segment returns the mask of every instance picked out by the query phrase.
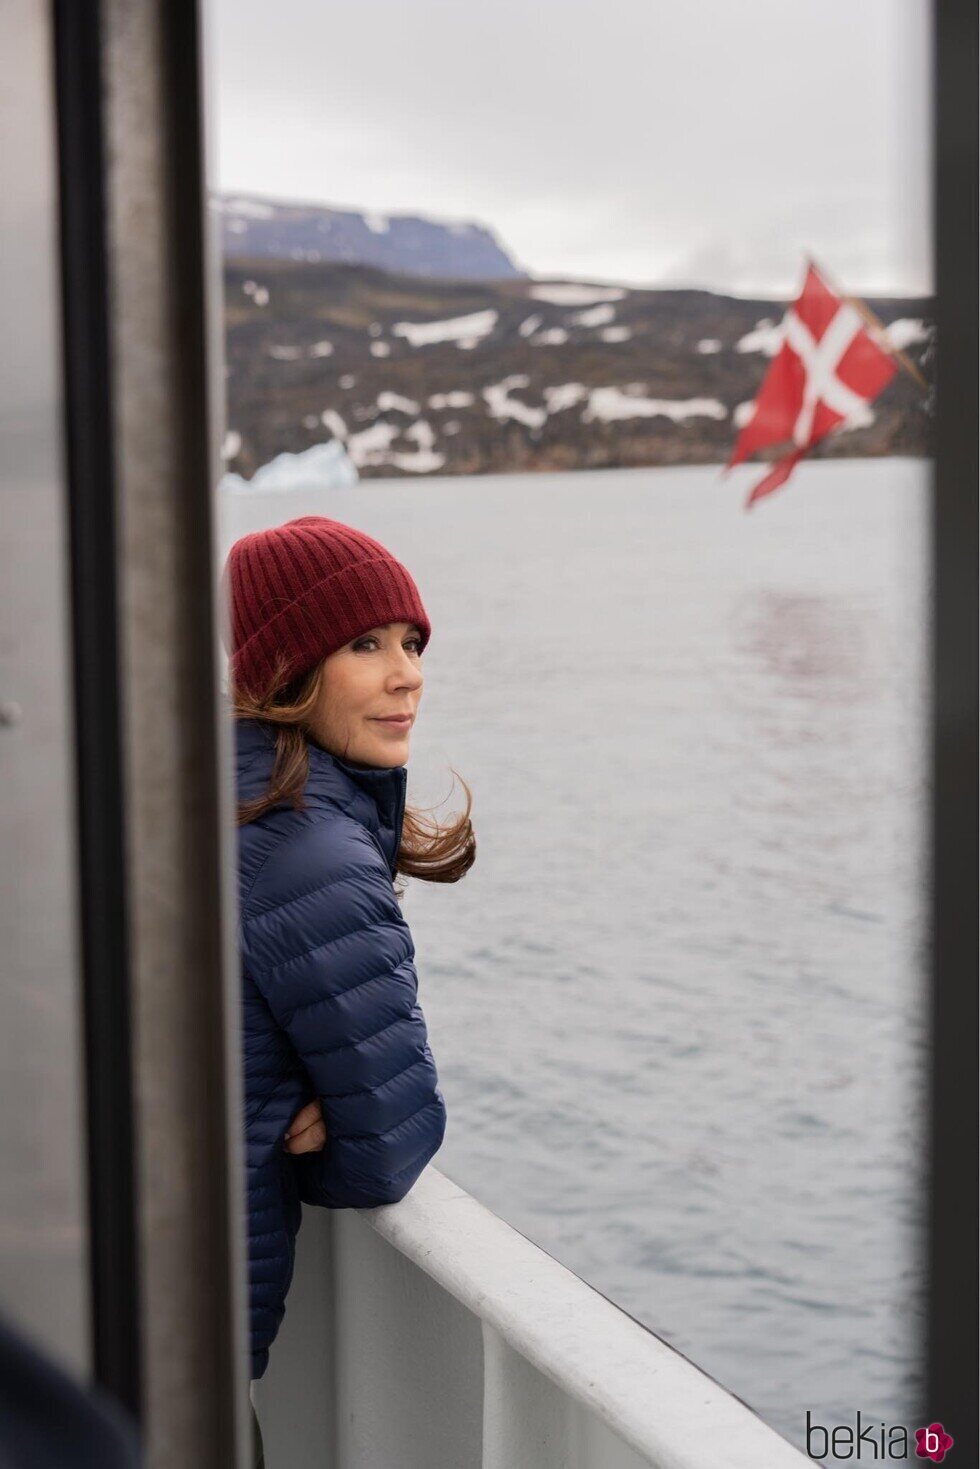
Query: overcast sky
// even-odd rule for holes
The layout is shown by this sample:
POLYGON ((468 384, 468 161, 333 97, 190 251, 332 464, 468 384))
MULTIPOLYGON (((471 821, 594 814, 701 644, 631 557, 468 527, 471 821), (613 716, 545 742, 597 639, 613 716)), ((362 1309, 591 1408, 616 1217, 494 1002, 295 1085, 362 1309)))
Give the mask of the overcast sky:
POLYGON ((639 284, 695 285, 742 293, 791 293, 802 282, 802 251, 809 250, 845 290, 873 293, 928 293, 932 288, 929 0, 476 0, 209 0, 215 183, 222 189, 374 210, 477 220, 491 226, 521 267, 532 273, 639 284))

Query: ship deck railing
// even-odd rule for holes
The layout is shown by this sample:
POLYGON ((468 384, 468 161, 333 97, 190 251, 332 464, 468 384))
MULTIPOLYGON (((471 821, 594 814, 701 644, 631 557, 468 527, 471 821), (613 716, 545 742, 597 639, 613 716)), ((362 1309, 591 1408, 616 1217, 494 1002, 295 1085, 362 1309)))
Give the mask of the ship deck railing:
POLYGON ((810 1460, 713 1378, 430 1165, 404 1200, 363 1212, 305 1208, 286 1316, 254 1399, 265 1436, 267 1469, 676 1469, 799 1469, 810 1460))

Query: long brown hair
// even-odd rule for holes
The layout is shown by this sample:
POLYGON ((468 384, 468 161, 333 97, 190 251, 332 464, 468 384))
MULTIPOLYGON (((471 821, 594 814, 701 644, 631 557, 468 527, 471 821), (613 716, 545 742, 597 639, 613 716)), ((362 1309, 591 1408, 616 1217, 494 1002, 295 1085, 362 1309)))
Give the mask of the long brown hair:
MULTIPOLYGON (((238 806, 237 825, 249 824, 277 804, 288 803, 298 810, 306 809, 303 794, 309 771, 309 743, 313 736, 310 720, 319 700, 322 677, 322 663, 289 683, 281 684, 281 672, 261 695, 253 694, 231 683, 232 711, 235 718, 260 720, 276 729, 275 759, 267 792, 238 806)), ((419 809, 406 807, 396 865, 397 875, 435 882, 457 882, 475 861, 476 841, 471 821, 472 795, 467 783, 453 770, 466 792, 466 809, 458 818, 443 826, 419 809)), ((395 890, 401 898, 404 887, 395 890)))

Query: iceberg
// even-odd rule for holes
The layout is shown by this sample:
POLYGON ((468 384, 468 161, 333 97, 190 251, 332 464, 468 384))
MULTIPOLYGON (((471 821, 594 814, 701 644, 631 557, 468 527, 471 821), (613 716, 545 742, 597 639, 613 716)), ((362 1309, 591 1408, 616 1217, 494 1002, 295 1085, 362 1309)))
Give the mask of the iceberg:
POLYGON ((327 442, 314 445, 299 453, 283 452, 256 471, 250 481, 237 474, 227 472, 219 482, 219 492, 238 496, 272 492, 279 493, 297 490, 349 488, 359 481, 358 470, 339 440, 333 439, 327 442))

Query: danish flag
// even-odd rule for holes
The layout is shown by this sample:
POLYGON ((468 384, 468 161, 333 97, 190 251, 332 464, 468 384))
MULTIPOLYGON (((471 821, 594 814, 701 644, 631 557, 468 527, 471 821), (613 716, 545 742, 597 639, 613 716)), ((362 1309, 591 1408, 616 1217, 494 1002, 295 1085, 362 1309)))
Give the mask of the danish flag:
POLYGON ((794 447, 753 487, 744 508, 785 484, 798 461, 820 440, 843 423, 861 416, 898 371, 894 359, 872 336, 863 315, 851 301, 842 298, 831 289, 810 260, 801 294, 783 318, 781 346, 765 377, 754 403, 754 413, 741 430, 725 472, 765 446, 791 441, 794 447))

